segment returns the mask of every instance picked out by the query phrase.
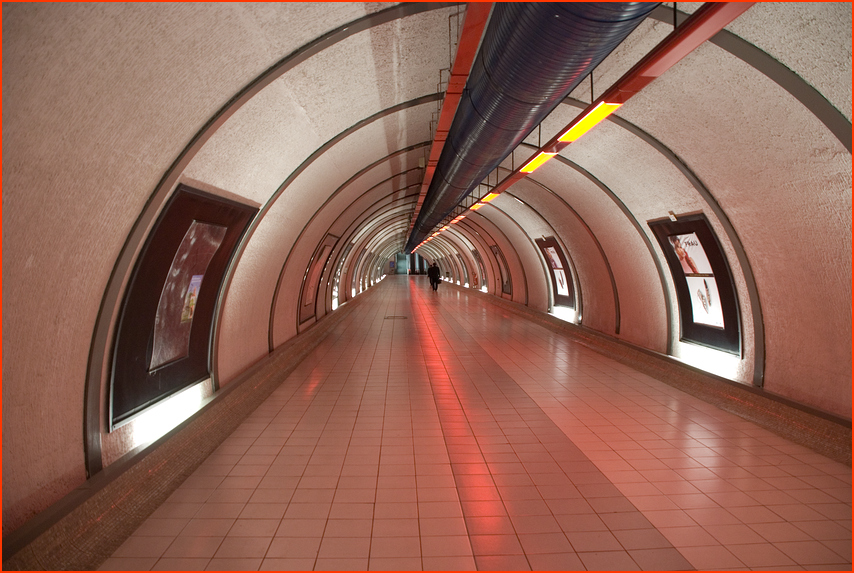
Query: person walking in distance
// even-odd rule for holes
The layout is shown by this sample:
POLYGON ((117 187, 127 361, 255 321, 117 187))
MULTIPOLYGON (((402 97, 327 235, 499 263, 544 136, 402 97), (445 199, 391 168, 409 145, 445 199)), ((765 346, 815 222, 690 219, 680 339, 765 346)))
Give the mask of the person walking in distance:
POLYGON ((440 280, 440 274, 441 272, 436 262, 428 269, 428 276, 432 287, 434 291, 437 291, 440 280))

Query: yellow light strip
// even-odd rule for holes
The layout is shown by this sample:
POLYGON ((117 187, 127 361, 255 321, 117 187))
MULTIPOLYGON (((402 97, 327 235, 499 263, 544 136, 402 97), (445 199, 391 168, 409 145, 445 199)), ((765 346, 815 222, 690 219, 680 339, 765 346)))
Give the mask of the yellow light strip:
POLYGON ((554 156, 557 153, 540 152, 540 153, 519 170, 524 173, 530 173, 539 167, 554 156))
POLYGON ((468 208, 471 209, 469 210, 475 211, 481 208, 487 204, 483 203, 477 203, 468 208))
POLYGON ((499 196, 499 193, 490 192, 480 200, 483 203, 487 203, 493 200, 499 196))
POLYGON ((465 214, 461 214, 451 221, 451 224, 457 223, 459 221, 465 218, 465 214))
POLYGON ((558 141, 563 142, 571 142, 575 141, 596 125, 607 117, 623 104, 600 102, 598 105, 562 135, 559 137, 558 141))

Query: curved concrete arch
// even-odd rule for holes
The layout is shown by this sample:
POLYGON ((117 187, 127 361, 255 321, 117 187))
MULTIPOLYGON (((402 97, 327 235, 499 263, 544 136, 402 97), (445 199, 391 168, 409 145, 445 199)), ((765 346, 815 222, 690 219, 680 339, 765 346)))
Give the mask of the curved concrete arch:
MULTIPOLYGON (((358 253, 364 251, 368 253, 372 252, 371 249, 376 243, 377 236, 372 237, 364 232, 356 241, 354 250, 358 253)), ((357 278, 362 277, 366 262, 362 260, 357 260, 351 271, 351 276, 350 285, 357 278)), ((387 226, 395 224, 391 222, 405 218, 405 214, 400 214, 378 223, 387 226)), ((359 257, 361 259, 362 255, 360 253, 359 257)))
MULTIPOLYGON (((367 207, 352 220, 342 234, 341 238, 331 254, 336 260, 335 265, 347 265, 347 260, 339 258, 346 247, 355 243, 354 235, 358 235, 359 229, 369 227, 374 218, 376 213, 381 212, 386 215, 405 209, 408 213, 418 194, 411 194, 389 200, 390 195, 384 196, 367 207)), ((321 279, 327 282, 332 281, 334 277, 328 276, 321 279)), ((352 250, 346 256, 353 257, 352 250)), ((349 297, 345 291, 345 300, 349 297)))
MULTIPOLYGON (((466 256, 470 263, 473 272, 478 278, 478 284, 477 289, 488 288, 487 284, 488 280, 482 259, 480 261, 473 255, 477 249, 473 238, 461 229, 455 229, 455 235, 463 245, 466 251, 466 256)), ((480 251, 477 252, 479 256, 480 251)))
MULTIPOLYGON (((523 204, 532 214, 540 219, 542 223, 548 227, 552 236, 557 240, 569 262, 576 295, 575 300, 576 310, 578 315, 582 316, 583 306, 583 292, 579 281, 578 272, 571 253, 560 235, 551 223, 549 219, 528 203, 524 201, 511 191, 512 188, 505 191, 506 194, 523 204)), ((584 222, 564 200, 547 187, 532 179, 528 178, 533 183, 534 183, 552 196, 560 200, 565 207, 578 217, 583 226, 584 222)), ((617 297, 616 286, 612 283, 615 298, 617 297)), ((551 280, 547 270, 544 266, 548 282, 551 280)), ((552 299, 552 294, 550 290, 549 296, 550 302, 552 299)), ((619 306, 617 302, 615 311, 618 311, 619 306)), ((606 259, 605 264, 610 268, 606 259)), ((546 264, 543 259, 542 264, 546 264)))
POLYGON ((386 251, 390 252, 399 247, 395 245, 396 238, 400 233, 402 227, 401 222, 407 216, 400 214, 389 221, 371 238, 371 244, 373 244, 376 253, 385 255, 386 251))
POLYGON ((527 241, 527 245, 533 254, 533 259, 537 261, 540 265, 542 272, 539 276, 544 282, 535 286, 540 287, 539 292, 532 293, 533 283, 532 278, 528 278, 534 273, 528 273, 525 268, 524 260, 530 260, 529 257, 522 258, 519 252, 518 246, 514 244, 514 249, 516 252, 522 267, 522 276, 526 289, 526 295, 525 304, 530 307, 533 301, 535 309, 548 311, 550 296, 548 288, 549 281, 545 267, 539 249, 532 238, 519 223, 499 206, 499 198, 487 204, 488 206, 476 212, 484 217, 488 217, 488 215, 491 211, 490 206, 496 212, 501 214, 506 222, 518 230, 527 241), (541 300, 545 294, 545 310, 537 302, 532 295, 537 295, 541 300))
POLYGON ((336 244, 330 256, 334 261, 328 273, 324 273, 321 279, 321 285, 324 285, 324 294, 326 302, 326 306, 322 317, 336 310, 332 306, 334 288, 333 283, 337 280, 338 292, 336 297, 341 305, 352 297, 347 289, 341 286, 346 283, 349 273, 349 269, 355 256, 352 246, 355 246, 355 242, 351 242, 343 237, 336 244))
MULTIPOLYGON (((323 204, 307 221, 298 235, 283 263, 271 303, 270 318, 270 338, 272 351, 272 334, 274 326, 278 297, 282 286, 282 282, 292 256, 305 232, 323 210, 354 181, 375 167, 385 163, 391 158, 407 152, 419 149, 428 143, 424 142, 400 150, 376 161, 362 170, 336 189, 326 200, 323 204)), ((359 200, 380 187, 391 182, 396 178, 411 172, 420 171, 419 168, 413 168, 402 172, 396 173, 366 190, 360 195, 351 201, 350 208, 359 200)), ((330 224, 325 233, 329 233, 345 215, 346 211, 339 213, 335 220, 330 224)), ((418 183, 414 183, 406 187, 392 191, 392 194, 402 192, 418 183)), ((305 275, 303 281, 307 280, 305 275)))
POLYGON ((410 207, 414 202, 418 194, 410 194, 401 197, 395 198, 389 201, 387 196, 371 204, 358 215, 347 227, 344 235, 342 235, 342 242, 354 242, 377 226, 380 215, 387 217, 391 215, 396 215, 401 208, 406 209, 410 207))
MULTIPOLYGON (((271 328, 271 332, 276 319, 276 314, 278 295, 283 285, 282 282, 287 271, 288 267, 289 259, 284 263, 280 272, 280 278, 277 285, 276 294, 272 302, 270 320, 271 328)), ((392 205, 398 201, 393 201, 386 205, 382 214, 387 216, 389 213, 393 213, 395 209, 392 205)), ((400 199, 408 199, 402 203, 404 208, 410 208, 413 201, 411 194, 400 199)), ((375 226, 373 221, 362 221, 367 230, 375 226)), ((331 231, 332 227, 330 227, 323 236, 324 238, 329 235, 332 235, 331 231)), ((336 242, 336 246, 343 241, 343 237, 339 237, 336 242)), ((304 274, 303 279, 303 286, 308 276, 304 274)), ((289 253, 289 257, 293 252, 293 248, 289 253)), ((325 271, 323 277, 326 277, 327 273, 325 271)), ((406 189, 406 188, 400 190, 402 191, 406 189)))
MULTIPOLYGON (((514 244, 503 229, 481 212, 481 208, 472 215, 463 220, 468 220, 471 225, 476 221, 484 221, 478 225, 486 231, 487 226, 493 227, 489 234, 494 239, 500 236, 500 240, 496 239, 495 244, 500 250, 506 260, 507 272, 510 276, 513 294, 507 295, 509 300, 527 305, 529 300, 529 287, 523 261, 514 244), (520 278, 519 272, 515 276, 511 264, 518 265, 522 281, 520 286, 513 278, 520 278), (522 286, 521 296, 516 287, 522 286), (512 259, 506 251, 508 248, 512 254, 512 259)), ((506 294, 499 289, 500 297, 504 299, 506 294)), ((496 260, 496 265, 500 264, 496 260)))
MULTIPOLYGON (((392 159, 413 151, 426 147, 430 145, 430 141, 425 141, 398 150, 378 159, 365 167, 339 186, 333 193, 329 195, 320 208, 314 213, 310 217, 303 227, 303 231, 316 219, 318 214, 330 204, 332 200, 342 193, 363 176, 375 168, 388 162, 392 159)), ((395 178, 408 173, 421 170, 417 167, 401 171, 395 173, 389 177, 377 183, 361 194, 356 200, 357 200, 381 185, 395 178)), ((340 220, 343 215, 343 211, 338 217, 336 221, 340 220)))
POLYGON ((455 254, 462 259, 467 274, 469 278, 468 285, 471 289, 472 285, 471 277, 477 273, 476 263, 471 252, 471 248, 470 243, 462 232, 455 228, 456 224, 447 230, 447 240, 451 242, 455 248, 455 254))
POLYGON ((399 232, 401 222, 406 218, 406 213, 400 213, 386 218, 381 224, 377 224, 378 231, 377 231, 367 238, 366 244, 375 252, 378 252, 380 246, 384 246, 390 241, 392 241, 394 236, 399 232))
MULTIPOLYGON (((634 215, 617 195, 597 177, 576 163, 560 155, 554 156, 558 162, 571 168, 587 179, 602 191, 619 208, 621 212, 634 228, 638 235, 643 241, 656 267, 666 305, 666 326, 668 334, 666 344, 667 354, 672 353, 672 340, 671 327, 672 303, 666 280, 664 270, 656 254, 651 241, 634 215)), ((615 296, 615 308, 619 317, 619 300, 615 277, 611 265, 607 262, 607 270, 615 296)), ((608 260, 603 246, 587 223, 583 222, 585 228, 592 237, 604 261, 608 260)), ((558 198, 569 207, 579 220, 583 221, 579 214, 559 195, 555 193, 558 198)), ((542 186, 536 179, 528 177, 534 182, 542 186)), ((534 146, 525 144, 527 148, 534 146)))
MULTIPOLYGON (((489 267, 489 272, 486 277, 490 285, 485 285, 490 293, 496 296, 501 296, 501 288, 497 278, 500 274, 493 254, 489 246, 489 242, 496 243, 490 232, 470 217, 465 217, 467 218, 454 225, 456 232, 467 237, 472 244, 477 244, 480 248, 479 253, 482 251, 481 257, 489 267), (489 241, 484 240, 484 236, 488 237, 489 241), (492 277, 492 281, 488 280, 492 277)), ((434 241, 430 241, 422 247, 429 253, 434 247, 431 245, 443 237, 444 233, 438 236, 434 241)))
POLYGON ((490 231, 477 222, 476 218, 468 217, 456 225, 468 233, 469 238, 473 243, 479 246, 479 253, 487 268, 487 292, 495 296, 501 297, 500 272, 498 268, 498 264, 490 248, 490 243, 496 243, 495 239, 490 231))

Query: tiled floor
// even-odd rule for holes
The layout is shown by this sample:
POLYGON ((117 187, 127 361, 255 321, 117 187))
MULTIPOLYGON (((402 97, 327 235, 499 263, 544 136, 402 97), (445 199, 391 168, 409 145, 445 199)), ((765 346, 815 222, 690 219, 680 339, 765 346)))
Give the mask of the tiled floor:
POLYGON ((482 299, 444 285, 432 293, 425 277, 390 277, 335 330, 255 413, 136 532, 101 569, 378 570, 506 570, 851 569, 851 470, 524 320, 510 316, 482 299))

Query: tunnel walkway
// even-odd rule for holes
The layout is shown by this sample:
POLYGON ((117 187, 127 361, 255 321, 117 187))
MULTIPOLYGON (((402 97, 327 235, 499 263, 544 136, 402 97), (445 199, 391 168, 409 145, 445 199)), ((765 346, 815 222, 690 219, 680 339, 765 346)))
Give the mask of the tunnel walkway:
POLYGON ((451 570, 606 570, 851 568, 851 469, 581 346, 541 326, 508 314, 484 298, 443 283, 435 294, 424 277, 392 276, 381 282, 207 461, 104 563, 102 569, 451 570))

